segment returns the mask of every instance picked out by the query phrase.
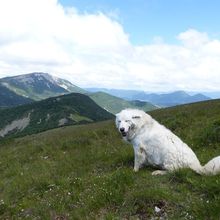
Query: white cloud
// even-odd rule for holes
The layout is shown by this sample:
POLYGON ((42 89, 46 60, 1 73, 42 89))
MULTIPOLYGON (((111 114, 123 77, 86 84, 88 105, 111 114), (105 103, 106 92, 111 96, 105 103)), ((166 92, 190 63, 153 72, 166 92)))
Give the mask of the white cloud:
POLYGON ((36 71, 48 72, 67 79, 80 86, 86 87, 93 86, 113 88, 136 89, 142 89, 148 91, 164 91, 182 89, 194 91, 215 90, 219 90, 220 80, 220 40, 216 39, 210 39, 207 33, 203 33, 194 29, 190 29, 178 35, 179 44, 174 45, 168 44, 159 36, 155 37, 152 44, 144 45, 140 46, 134 45, 129 41, 129 36, 124 30, 122 25, 111 16, 98 12, 95 14, 80 14, 76 8, 65 8, 55 0, 8 0, 6 1, 0 0, 0 77, 36 71))
POLYGON ((179 34, 177 38, 184 44, 184 46, 191 48, 194 48, 199 47, 203 45, 209 41, 209 39, 207 33, 203 33, 199 32, 198 31, 193 29, 190 29, 187 31, 179 34))

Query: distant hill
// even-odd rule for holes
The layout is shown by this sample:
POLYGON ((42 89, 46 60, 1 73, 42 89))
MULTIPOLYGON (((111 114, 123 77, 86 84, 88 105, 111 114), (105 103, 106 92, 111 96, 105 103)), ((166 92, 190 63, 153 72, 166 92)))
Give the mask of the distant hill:
POLYGON ((91 99, 87 96, 82 94, 76 93, 55 97, 25 105, 7 109, 0 110, 0 137, 4 137, 10 135, 17 136, 41 132, 41 131, 50 129, 66 125, 72 125, 101 121, 113 118, 114 116, 100 107, 91 99))
MULTIPOLYGON (((203 92, 202 94, 206 95, 207 96, 212 98, 213 99, 219 99, 220 97, 220 91, 216 91, 217 92, 203 92)), ((220 88, 218 89, 220 90, 220 88)))
POLYGON ((33 100, 30 99, 22 96, 18 95, 12 91, 1 84, 0 85, 0 107, 9 107, 25 104, 32 102, 33 100))
POLYGON ((161 106, 166 107, 184 104, 197 102, 202 101, 209 100, 210 98, 202 94, 200 94, 190 95, 183 91, 178 91, 174 92, 165 94, 154 94, 156 93, 147 94, 143 92, 135 95, 136 96, 133 96, 134 99, 138 99, 148 101, 154 104, 161 106))
POLYGON ((172 106, 184 104, 197 102, 201 101, 210 100, 211 98, 205 95, 199 93, 191 95, 184 91, 177 91, 170 93, 160 93, 162 94, 154 93, 148 93, 144 91, 130 90, 107 89, 100 88, 89 88, 86 90, 93 92, 102 91, 115 96, 128 100, 137 100, 149 102, 155 105, 163 107, 167 107, 172 106))
POLYGON ((121 98, 119 98, 103 92, 95 92, 97 93, 93 93, 89 94, 89 98, 90 97, 100 106, 106 110, 114 114, 118 113, 119 112, 123 109, 128 108, 137 108, 146 111, 157 109, 157 107, 148 102, 140 101, 127 101, 121 98))
POLYGON ((39 72, 35 72, 33 73, 16 76, 3 78, 0 81, 1 84, 17 94, 35 100, 40 100, 51 97, 69 93, 73 92, 80 93, 85 93, 85 91, 66 80, 51 76, 50 74, 46 73, 39 72))
POLYGON ((94 93, 97 92, 104 92, 117 97, 127 100, 134 100, 133 97, 137 94, 141 92, 137 90, 130 90, 118 89, 114 89, 98 88, 85 88, 85 90, 88 90, 86 91, 94 93))

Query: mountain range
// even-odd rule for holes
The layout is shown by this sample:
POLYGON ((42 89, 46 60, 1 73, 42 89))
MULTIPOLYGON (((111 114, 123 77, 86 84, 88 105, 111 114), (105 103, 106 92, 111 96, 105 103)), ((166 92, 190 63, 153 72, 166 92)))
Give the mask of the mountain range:
POLYGON ((0 79, 0 85, 2 89, 2 93, 0 96, 0 107, 7 107, 28 103, 32 101, 37 101, 45 99, 51 97, 72 93, 77 93, 84 94, 88 96, 96 102, 97 104, 111 113, 115 114, 124 108, 138 108, 147 111, 157 108, 157 107, 147 102, 130 101, 124 100, 109 94, 105 93, 91 93, 77 86, 66 80, 52 76, 48 73, 34 72, 34 73, 4 78, 0 79), (12 101, 8 104, 7 95, 1 95, 4 94, 8 94, 10 92, 10 97, 13 97, 12 101), (13 100, 17 99, 14 103, 13 101, 13 100))
POLYGON ((92 92, 104 92, 124 99, 129 100, 138 100, 152 103, 154 105, 162 107, 167 107, 179 105, 184 104, 197 102, 201 101, 210 100, 211 98, 207 96, 200 93, 195 94, 191 95, 184 91, 177 91, 169 93, 163 93, 159 94, 157 93, 148 93, 144 91, 130 90, 109 89, 101 88, 87 88, 87 91, 92 92))
POLYGON ((113 114, 115 114, 125 108, 138 108, 147 111, 155 109, 159 107, 167 107, 184 104, 207 100, 211 98, 202 94, 189 94, 184 91, 177 91, 170 93, 156 94, 158 93, 148 93, 144 91, 130 90, 126 90, 91 88, 83 89, 73 84, 67 80, 55 77, 47 73, 37 72, 27 74, 10 77, 7 77, 0 79, 0 107, 8 107, 20 105, 49 98, 66 94, 75 93, 85 94, 95 101, 98 105, 113 114))
POLYGON ((184 91, 176 91, 171 93, 165 94, 156 94, 152 93, 148 94, 144 92, 140 93, 137 94, 133 96, 133 99, 140 99, 140 100, 152 102, 154 104, 158 105, 162 107, 167 107, 179 105, 183 104, 192 103, 196 102, 209 100, 210 98, 204 95, 199 93, 194 95, 190 95, 188 94, 184 91))

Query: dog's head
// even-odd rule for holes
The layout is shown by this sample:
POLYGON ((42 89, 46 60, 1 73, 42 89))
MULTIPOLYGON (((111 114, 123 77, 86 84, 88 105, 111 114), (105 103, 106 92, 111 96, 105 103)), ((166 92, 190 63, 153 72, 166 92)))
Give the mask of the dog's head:
POLYGON ((120 113, 116 114, 116 126, 121 134, 122 134, 124 140, 131 141, 136 135, 143 125, 147 123, 148 119, 152 118, 143 111, 135 109, 124 109, 126 110, 122 110, 120 113))

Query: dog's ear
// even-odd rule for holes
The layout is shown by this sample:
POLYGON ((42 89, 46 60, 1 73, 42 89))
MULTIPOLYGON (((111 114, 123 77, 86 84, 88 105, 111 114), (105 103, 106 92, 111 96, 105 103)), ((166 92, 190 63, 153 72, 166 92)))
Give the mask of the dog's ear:
POLYGON ((116 116, 115 118, 115 122, 117 129, 118 127, 118 121, 119 113, 114 115, 116 116))
POLYGON ((114 117, 119 118, 120 114, 121 113, 118 113, 114 115, 116 116, 114 117))
POLYGON ((134 115, 136 116, 132 116, 132 119, 140 119, 142 117, 138 115, 134 115))

